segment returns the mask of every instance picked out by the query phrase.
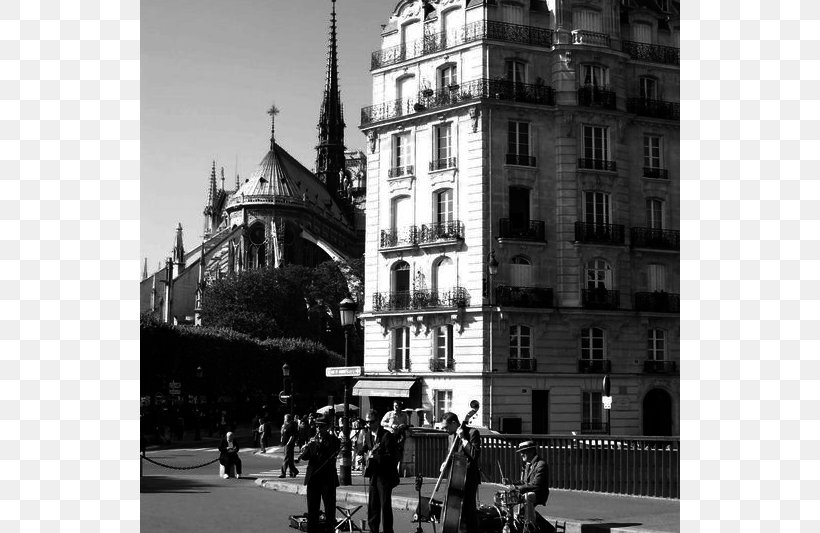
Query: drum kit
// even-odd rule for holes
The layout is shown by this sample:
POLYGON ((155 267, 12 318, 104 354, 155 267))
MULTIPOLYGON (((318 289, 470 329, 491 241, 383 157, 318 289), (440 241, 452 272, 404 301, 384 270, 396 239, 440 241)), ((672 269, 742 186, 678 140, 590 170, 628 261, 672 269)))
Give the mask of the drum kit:
POLYGON ((525 533, 523 515, 515 512, 515 507, 524 503, 524 498, 520 491, 512 487, 496 492, 493 499, 493 505, 483 505, 478 508, 479 526, 481 533, 525 533))

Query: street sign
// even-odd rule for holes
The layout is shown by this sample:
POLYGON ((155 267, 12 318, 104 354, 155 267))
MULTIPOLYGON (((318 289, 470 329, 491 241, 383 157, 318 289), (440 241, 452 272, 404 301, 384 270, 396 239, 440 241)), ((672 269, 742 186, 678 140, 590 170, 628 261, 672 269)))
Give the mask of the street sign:
POLYGON ((175 396, 179 396, 181 393, 181 383, 179 382, 175 382, 171 381, 173 382, 169 382, 169 394, 175 396))
POLYGON ((326 377, 336 377, 357 376, 361 376, 363 372, 363 367, 359 366, 352 366, 348 367, 326 367, 326 377))
POLYGON ((612 396, 602 396, 602 401, 604 410, 605 409, 611 409, 612 403, 612 396))
POLYGON ((285 391, 281 391, 278 396, 280 402, 283 404, 287 405, 290 398, 290 395, 285 394, 285 391))

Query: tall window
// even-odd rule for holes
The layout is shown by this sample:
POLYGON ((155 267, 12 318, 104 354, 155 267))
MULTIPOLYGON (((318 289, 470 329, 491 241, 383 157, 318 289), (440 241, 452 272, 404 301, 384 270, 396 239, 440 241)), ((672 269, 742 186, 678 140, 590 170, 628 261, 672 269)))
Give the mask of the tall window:
POLYGON ((505 63, 505 74, 507 81, 518 83, 526 83, 526 63, 519 60, 507 60, 505 63))
POLYGON ((582 430, 593 432, 604 430, 603 421, 603 415, 602 392, 596 392, 584 391, 582 394, 582 430))
POLYGON ((667 288, 666 277, 667 279, 667 275, 666 265, 662 264, 649 264, 647 269, 648 279, 648 288, 650 292, 666 292, 667 288))
POLYGON ((412 162, 411 158, 410 143, 410 137, 409 133, 393 134, 393 167, 398 173, 397 175, 411 174, 412 170, 409 168, 412 162))
POLYGON ((582 79, 584 85, 590 85, 594 87, 603 88, 609 86, 608 69, 598 65, 582 65, 582 79))
POLYGON ((510 326, 510 359, 531 358, 531 332, 529 326, 519 325, 510 326))
POLYGON ((436 422, 440 421, 444 413, 448 412, 452 412, 452 390, 433 390, 434 402, 434 421, 436 422))
POLYGON ((397 232, 411 225, 412 225, 413 217, 412 201, 410 196, 405 195, 396 197, 391 200, 391 229, 393 232, 397 232))
POLYGON ((439 69, 438 84, 438 88, 442 89, 447 87, 458 83, 457 78, 457 68, 455 64, 450 64, 445 66, 444 66, 439 69))
POLYGON ((396 94, 397 106, 402 104, 401 100, 414 97, 417 93, 415 76, 410 75, 399 78, 396 82, 396 94))
POLYGON ((607 127, 595 126, 583 126, 584 158, 588 160, 603 161, 609 161, 609 132, 607 127))
POLYGON ((510 263, 510 285, 517 287, 528 287, 532 286, 532 269, 530 261, 526 258, 522 256, 514 256, 510 263))
POLYGON ((438 363, 444 367, 450 367, 453 359, 453 326, 451 325, 442 326, 436 327, 434 331, 434 341, 435 345, 434 349, 435 357, 438 363))
POLYGON ((434 264, 432 270, 432 288, 437 294, 438 298, 446 298, 447 294, 456 284, 456 275, 455 266, 451 258, 445 256, 437 260, 434 264))
POLYGON ((670 4, 669 0, 657 0, 658 6, 659 7, 661 11, 668 12, 670 11, 670 4))
POLYGON ((502 3, 502 15, 504 22, 511 24, 523 25, 524 21, 523 9, 518 5, 502 3))
POLYGON ((651 77, 641 77, 639 87, 640 93, 640 97, 644 99, 651 100, 658 100, 658 84, 656 79, 651 77))
POLYGON ((398 328, 393 330, 393 358, 392 362, 393 370, 410 370, 410 330, 409 326, 404 328, 398 328))
POLYGON ((601 328, 586 328, 582 330, 581 349, 581 358, 584 360, 602 360, 606 358, 606 353, 605 332, 601 328))
POLYGON ((656 198, 646 199, 646 223, 648 228, 653 229, 663 229, 664 207, 664 201, 656 198))
POLYGON ((436 223, 441 224, 452 222, 453 218, 453 189, 445 189, 435 193, 435 201, 436 223))
POLYGON ((652 27, 650 24, 642 23, 635 23, 632 27, 633 40, 640 43, 645 43, 649 44, 652 43, 652 27))
POLYGON ((463 18, 460 8, 453 8, 442 13, 441 20, 441 31, 444 41, 444 47, 457 44, 457 31, 463 18))
POLYGON ((588 9, 577 9, 573 11, 573 29, 578 29, 596 32, 602 32, 601 16, 600 12, 588 9))
POLYGON ((434 131, 434 170, 442 169, 451 166, 450 158, 452 157, 451 148, 452 143, 451 123, 436 125, 434 131))
POLYGON ((612 285, 612 273, 611 268, 608 262, 602 259, 595 259, 587 263, 586 268, 586 289, 610 289, 612 285))
POLYGON ((662 140, 661 136, 655 135, 645 134, 643 140, 643 166, 648 169, 658 169, 662 168, 661 152, 662 140))
POLYGON ((665 331, 661 329, 657 329, 653 328, 648 330, 647 360, 662 361, 666 359, 666 346, 665 331))
POLYGON ((512 154, 516 156, 529 156, 530 152, 530 127, 529 122, 509 121, 508 126, 508 154, 512 154))
POLYGON ((585 222, 591 224, 611 224, 611 218, 610 195, 607 193, 592 191, 585 191, 584 196, 585 222))

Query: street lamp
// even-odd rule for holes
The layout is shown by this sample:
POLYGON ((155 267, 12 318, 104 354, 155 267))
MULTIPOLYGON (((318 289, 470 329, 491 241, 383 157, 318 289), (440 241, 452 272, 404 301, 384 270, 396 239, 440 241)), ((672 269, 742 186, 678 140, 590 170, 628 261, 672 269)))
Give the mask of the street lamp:
POLYGON ((199 405, 202 388, 203 369, 201 365, 196 368, 195 374, 196 376, 196 394, 194 400, 195 429, 195 440, 201 440, 200 419, 199 405))
MULTIPOLYGON (((351 485, 351 450, 350 433, 349 410, 349 392, 350 376, 344 377, 344 396, 343 400, 344 406, 341 449, 342 455, 342 460, 340 468, 340 484, 343 486, 351 485)), ((346 298, 339 303, 341 325, 344 329, 345 339, 345 366, 349 366, 349 329, 354 323, 357 304, 351 298, 346 298)))
POLYGON ((292 388, 292 383, 290 377, 290 368, 288 364, 284 363, 282 367, 283 383, 283 394, 287 396, 287 399, 291 416, 293 415, 294 407, 292 388))

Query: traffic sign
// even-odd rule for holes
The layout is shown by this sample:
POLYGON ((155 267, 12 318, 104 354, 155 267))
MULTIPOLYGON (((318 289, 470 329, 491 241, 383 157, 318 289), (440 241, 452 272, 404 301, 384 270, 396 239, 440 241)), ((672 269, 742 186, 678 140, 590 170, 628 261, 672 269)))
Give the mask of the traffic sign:
POLYGON ((285 395, 285 391, 281 391, 278 396, 280 402, 283 404, 287 405, 289 400, 291 396, 286 394, 285 395))
POLYGON ((336 377, 357 376, 361 376, 363 372, 363 367, 359 366, 351 366, 347 367, 326 367, 326 377, 336 377))
POLYGON ((602 401, 604 410, 605 409, 611 409, 612 403, 612 396, 602 396, 602 401))

